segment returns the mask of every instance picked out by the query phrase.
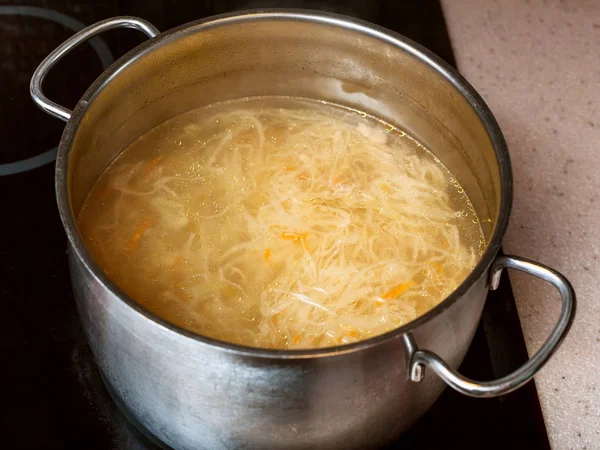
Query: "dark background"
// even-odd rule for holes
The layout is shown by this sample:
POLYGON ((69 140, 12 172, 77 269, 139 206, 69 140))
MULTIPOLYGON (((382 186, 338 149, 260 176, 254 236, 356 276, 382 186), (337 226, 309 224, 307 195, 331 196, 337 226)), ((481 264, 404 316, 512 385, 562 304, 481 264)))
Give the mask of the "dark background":
MULTIPOLYGON (((3 363, 0 372, 0 431, 4 448, 69 449, 150 449, 154 447, 131 426, 118 411, 103 386, 79 325, 71 292, 66 259, 66 240, 56 208, 53 183, 54 169, 52 162, 27 172, 0 175, 0 189, 3 209, 0 218, 0 297, 3 307, 0 317, 0 353, 3 363)), ((438 1, 278 1, 170 1, 115 0, 109 3, 65 0, 33 0, 31 5, 65 14, 87 25, 102 19, 118 15, 135 15, 146 18, 162 31, 204 17, 233 10, 261 7, 299 7, 332 11, 365 19, 406 35, 424 45, 453 65, 454 59, 441 8, 438 1)), ((36 156, 56 147, 65 124, 37 110, 29 96, 28 85, 34 69, 49 52, 74 32, 48 19, 23 15, 39 10, 15 10, 19 2, 0 3, 0 137, 3 144, 0 153, 0 166, 36 156)), ((424 419, 390 448, 423 449, 451 448, 474 449, 549 449, 534 382, 516 392, 497 399, 470 399, 448 389, 424 419)), ((499 290, 490 294, 475 340, 460 370, 475 379, 488 380, 508 373, 526 360, 527 355, 509 281, 505 274, 499 290)), ((62 60, 48 76, 44 89, 50 99, 71 108, 103 68, 94 50, 86 43, 62 60)), ((116 59, 143 41, 141 33, 129 29, 106 32, 102 38, 116 59)))

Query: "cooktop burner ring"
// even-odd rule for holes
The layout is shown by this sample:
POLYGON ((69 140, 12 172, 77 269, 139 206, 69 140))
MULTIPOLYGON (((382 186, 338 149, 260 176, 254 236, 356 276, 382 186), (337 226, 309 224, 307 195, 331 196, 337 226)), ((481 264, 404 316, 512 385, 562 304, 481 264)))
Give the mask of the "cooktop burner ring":
MULTIPOLYGON (((76 32, 86 27, 85 24, 67 15, 47 8, 27 6, 11 6, 0 6, 0 16, 18 16, 33 17, 48 20, 56 23, 66 28, 76 32)), ((52 148, 34 156, 13 162, 0 164, 0 176, 11 175, 31 170, 53 162, 56 158, 57 151, 57 147, 52 148)), ((96 53, 104 69, 108 68, 114 61, 114 58, 108 46, 99 36, 90 40, 90 44, 96 53)))

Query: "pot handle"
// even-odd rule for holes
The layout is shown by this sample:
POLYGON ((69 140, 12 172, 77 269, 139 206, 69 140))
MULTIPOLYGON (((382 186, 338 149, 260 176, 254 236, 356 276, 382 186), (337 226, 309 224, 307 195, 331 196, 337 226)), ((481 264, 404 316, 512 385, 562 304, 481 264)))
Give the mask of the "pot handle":
POLYGON ((43 110, 49 114, 65 121, 70 119, 72 111, 48 99, 44 94, 42 90, 42 84, 46 75, 51 68, 71 50, 80 44, 105 31, 117 28, 131 28, 136 29, 144 33, 151 39, 160 33, 158 29, 148 22, 139 18, 127 16, 121 16, 108 19, 98 22, 81 30, 64 42, 47 56, 37 68, 32 77, 30 84, 30 94, 37 105, 43 110))
POLYGON ((506 268, 512 268, 533 275, 550 283, 559 291, 562 301, 562 309, 557 323, 548 338, 531 359, 518 369, 503 377, 493 381, 479 382, 463 376, 451 367, 439 355, 427 350, 419 350, 414 340, 410 334, 406 334, 403 338, 409 354, 410 379, 414 382, 423 380, 425 367, 429 366, 446 384, 461 393, 473 397, 487 398, 503 395, 517 389, 529 381, 534 375, 549 359, 559 346, 566 335, 574 318, 576 301, 575 293, 570 283, 563 275, 548 267, 517 256, 502 255, 497 257, 490 270, 490 289, 494 290, 498 287, 502 270, 506 268))

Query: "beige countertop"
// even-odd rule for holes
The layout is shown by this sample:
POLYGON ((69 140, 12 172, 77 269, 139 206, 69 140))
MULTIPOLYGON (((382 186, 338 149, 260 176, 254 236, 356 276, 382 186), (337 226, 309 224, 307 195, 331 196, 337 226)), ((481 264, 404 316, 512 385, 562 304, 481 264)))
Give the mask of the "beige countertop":
MULTIPOLYGON (((555 449, 600 449, 600 158, 600 0, 542 1, 444 0, 443 5, 458 68, 482 95, 499 121, 511 153, 515 182, 515 198, 510 226, 504 241, 505 251, 540 261, 562 272, 574 284, 578 297, 577 315, 569 335, 558 352, 535 378, 551 444, 555 449)), ((559 310, 557 294, 538 281, 511 273, 518 309, 530 354, 537 349, 551 330, 559 310)))

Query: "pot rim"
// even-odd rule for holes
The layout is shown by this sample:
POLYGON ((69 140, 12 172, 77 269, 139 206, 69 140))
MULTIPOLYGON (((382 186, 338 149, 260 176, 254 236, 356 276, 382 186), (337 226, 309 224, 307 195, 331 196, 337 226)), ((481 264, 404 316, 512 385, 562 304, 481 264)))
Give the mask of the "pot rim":
POLYGON ((223 351, 247 356, 271 359, 302 359, 331 356, 359 351, 397 339, 444 312, 468 291, 474 283, 486 274, 499 249, 508 224, 513 196, 513 177, 507 145, 497 122, 486 103, 465 78, 439 57, 421 45, 397 33, 369 22, 342 15, 311 10, 295 9, 255 9, 213 16, 176 27, 138 46, 120 58, 101 74, 87 90, 75 107, 61 137, 56 162, 55 187, 59 212, 70 244, 69 250, 73 251, 100 285, 148 321, 180 336, 223 351), (500 207, 497 221, 486 249, 476 266, 462 283, 444 300, 426 313, 405 325, 377 336, 350 344, 323 348, 290 350, 259 348, 230 343, 200 335, 164 320, 140 305, 117 286, 96 263, 87 249, 77 228, 76 221, 70 205, 68 191, 68 157, 73 139, 88 106, 99 92, 117 76, 120 71, 157 47, 209 28, 265 19, 305 21, 349 29, 386 42, 412 55, 428 65, 454 86, 473 108, 484 126, 492 143, 500 171, 500 207))

